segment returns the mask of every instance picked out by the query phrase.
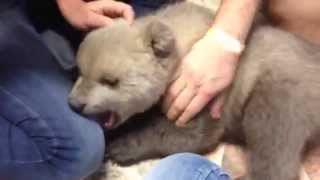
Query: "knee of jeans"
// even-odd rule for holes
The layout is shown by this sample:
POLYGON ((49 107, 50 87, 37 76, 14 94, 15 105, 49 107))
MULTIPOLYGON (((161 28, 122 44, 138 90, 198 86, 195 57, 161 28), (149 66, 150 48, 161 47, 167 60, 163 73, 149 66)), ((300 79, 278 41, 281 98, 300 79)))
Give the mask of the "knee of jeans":
POLYGON ((230 178, 226 172, 220 167, 214 163, 202 156, 196 154, 190 153, 179 153, 167 157, 161 160, 151 171, 147 176, 145 180, 172 179, 181 180, 179 179, 189 180, 187 179, 206 180, 229 180, 230 178))
POLYGON ((70 151, 69 157, 71 157, 71 161, 67 162, 67 165, 69 165, 69 172, 70 177, 74 177, 76 178, 81 177, 85 177, 91 174, 96 171, 100 167, 104 157, 105 149, 105 145, 104 134, 102 128, 96 123, 92 121, 86 120, 87 124, 84 128, 79 130, 80 132, 75 134, 73 138, 74 150, 70 151))

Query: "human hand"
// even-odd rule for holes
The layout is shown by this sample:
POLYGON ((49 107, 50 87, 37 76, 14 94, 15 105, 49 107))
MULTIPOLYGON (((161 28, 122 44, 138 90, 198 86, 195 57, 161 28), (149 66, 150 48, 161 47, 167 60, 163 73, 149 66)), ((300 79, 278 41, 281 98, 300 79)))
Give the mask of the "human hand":
MULTIPOLYGON (((234 76, 236 67, 240 54, 231 51, 218 41, 216 42, 212 39, 210 40, 201 40, 197 42, 189 53, 182 62, 180 75, 169 87, 163 101, 163 111, 165 112, 169 120, 176 120, 176 126, 184 126, 189 120, 202 110, 205 105, 231 84, 234 76)), ((221 108, 223 103, 223 98, 219 98, 212 104, 211 114, 215 117, 219 117, 221 108)))
POLYGON ((131 24, 134 18, 134 14, 133 10, 130 5, 112 0, 99 0, 91 1, 87 2, 83 0, 57 0, 58 6, 62 14, 71 25, 80 30, 84 30, 85 31, 105 26, 109 26, 113 23, 113 19, 118 18, 123 18, 131 24))

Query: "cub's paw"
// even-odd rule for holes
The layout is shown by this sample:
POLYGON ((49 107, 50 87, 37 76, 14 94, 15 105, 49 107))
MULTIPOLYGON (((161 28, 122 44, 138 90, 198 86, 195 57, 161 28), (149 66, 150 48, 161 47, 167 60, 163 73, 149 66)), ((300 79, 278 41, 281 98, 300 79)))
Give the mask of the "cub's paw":
POLYGON ((109 160, 110 160, 122 166, 128 166, 133 164, 137 162, 137 159, 134 152, 134 148, 132 147, 130 147, 129 143, 125 141, 123 141, 119 139, 114 141, 109 144, 108 156, 109 160))

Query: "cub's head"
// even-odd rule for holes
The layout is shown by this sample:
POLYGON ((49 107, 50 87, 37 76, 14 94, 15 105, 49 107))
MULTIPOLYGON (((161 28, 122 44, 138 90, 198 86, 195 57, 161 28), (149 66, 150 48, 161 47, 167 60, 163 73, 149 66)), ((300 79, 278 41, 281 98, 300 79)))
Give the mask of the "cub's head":
POLYGON ((147 23, 137 23, 130 25, 123 21, 117 22, 110 27, 99 29, 90 33, 81 44, 77 57, 80 75, 70 95, 69 101, 72 107, 84 114, 97 116, 104 119, 106 127, 111 128, 116 127, 124 122, 133 115, 144 111, 156 103, 164 92, 172 72, 175 67, 177 57, 175 38, 173 33, 168 26, 159 21, 150 19, 147 23))

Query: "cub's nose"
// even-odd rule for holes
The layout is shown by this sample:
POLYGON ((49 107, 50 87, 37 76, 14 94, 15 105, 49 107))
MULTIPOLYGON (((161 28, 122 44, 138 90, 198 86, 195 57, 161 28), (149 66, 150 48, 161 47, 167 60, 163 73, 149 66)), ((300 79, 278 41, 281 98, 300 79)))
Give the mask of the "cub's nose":
POLYGON ((69 98, 69 106, 72 107, 70 108, 76 112, 81 113, 82 113, 86 105, 86 103, 82 102, 81 102, 75 98, 69 98))

